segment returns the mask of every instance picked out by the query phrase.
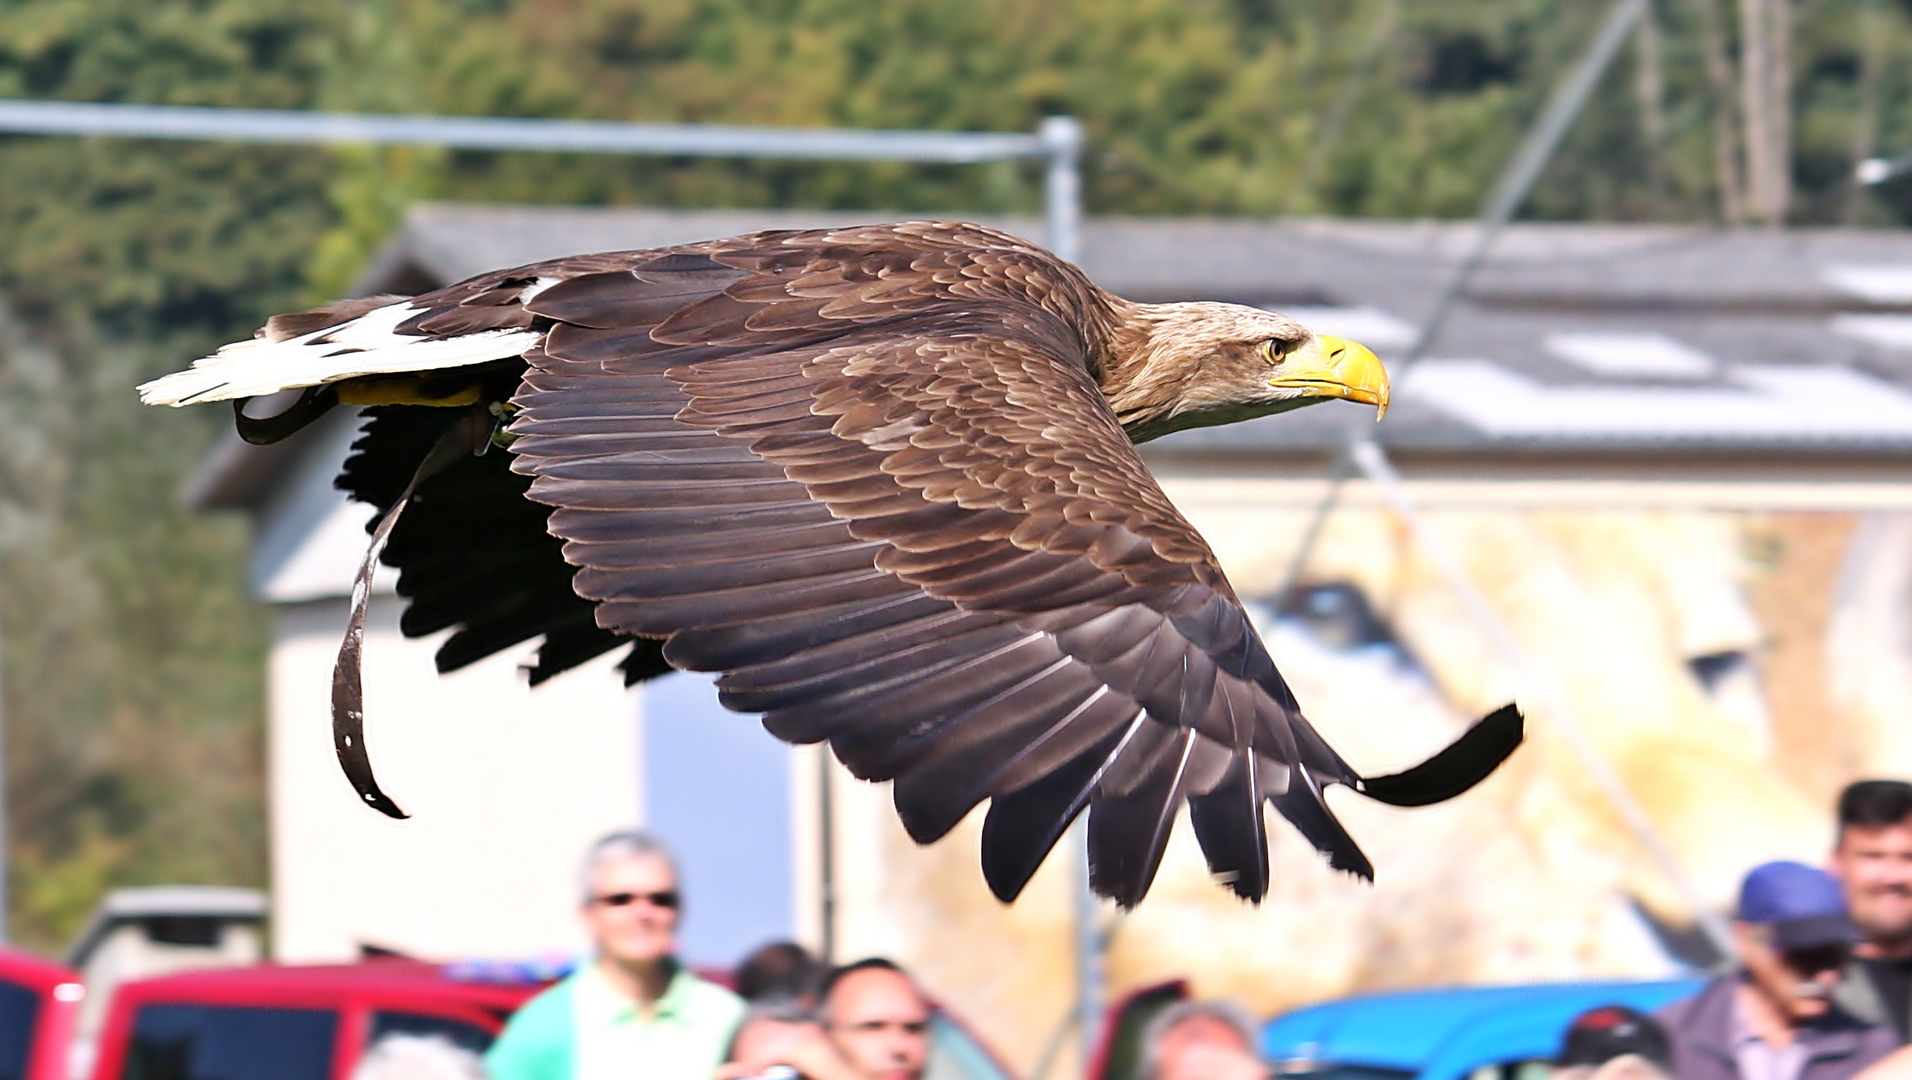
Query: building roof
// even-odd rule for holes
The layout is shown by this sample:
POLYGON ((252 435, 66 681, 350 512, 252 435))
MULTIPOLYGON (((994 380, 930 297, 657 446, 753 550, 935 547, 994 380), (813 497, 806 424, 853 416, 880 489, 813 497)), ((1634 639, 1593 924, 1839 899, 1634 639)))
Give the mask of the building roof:
MULTIPOLYGON (((1912 450, 1912 233, 1852 230, 1726 230, 1696 227, 1530 223, 1510 227, 1425 361, 1398 377, 1395 409, 1380 435, 1394 447, 1464 451, 1503 448, 1618 451, 1686 447, 1722 450, 1912 450)), ((1102 285, 1137 300, 1222 299, 1273 307, 1369 344, 1386 359, 1405 351, 1446 276, 1474 235, 1472 223, 1288 220, 1092 219, 1084 229, 1083 267, 1102 285)), ((811 211, 684 211, 429 205, 417 207, 361 285, 363 291, 415 291, 495 268, 581 251, 659 246, 759 229, 857 223, 894 215, 811 211)), ((1175 437, 1180 447, 1293 449, 1333 444, 1354 408, 1326 407, 1287 417, 1175 437)), ((990 222, 1024 235, 1042 235, 1033 218, 990 222)))
MULTIPOLYGON (((1370 409, 1337 403, 1229 427, 1178 433, 1148 446, 1157 467, 1206 475, 1236 469, 1280 471, 1303 461, 1309 474, 1355 429, 1375 431, 1411 477, 1478 478, 1506 470, 1567 480, 1776 477, 1798 486, 1831 477, 1873 493, 1912 487, 1912 233, 1856 229, 1764 230, 1649 225, 1522 223, 1509 227, 1424 361, 1396 372, 1393 410, 1377 430, 1370 409)), ((1082 265, 1099 284, 1137 300, 1219 299, 1268 306, 1369 345, 1386 360, 1399 360, 1454 265, 1474 238, 1471 222, 1103 218, 1085 223, 1082 265)), ((762 229, 842 225, 926 215, 792 210, 680 210, 427 204, 416 206, 355 288, 358 293, 422 291, 488 270, 579 252, 655 247, 762 229)), ((223 447, 187 493, 196 506, 249 508, 276 520, 312 500, 284 495, 288 474, 300 488, 323 486, 350 438, 348 424, 322 426, 279 448, 223 447)), ((340 568, 295 565, 309 528, 280 524, 265 531, 258 580, 278 566, 281 599, 330 594, 340 568)), ((1038 239, 1041 222, 1031 218, 978 219, 1038 239)), ((326 527, 355 535, 362 511, 346 526, 333 506, 326 527)))

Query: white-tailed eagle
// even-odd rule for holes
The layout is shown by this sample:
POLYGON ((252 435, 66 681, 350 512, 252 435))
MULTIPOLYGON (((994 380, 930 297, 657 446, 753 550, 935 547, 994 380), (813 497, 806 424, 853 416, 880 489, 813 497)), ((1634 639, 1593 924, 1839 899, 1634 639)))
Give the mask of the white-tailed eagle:
POLYGON ((897 813, 918 843, 937 840, 986 799, 982 869, 996 896, 1014 899, 1073 819, 1086 809, 1092 886, 1125 906, 1145 896, 1183 803, 1212 871, 1242 897, 1258 901, 1270 886, 1262 806, 1270 801, 1339 869, 1371 877, 1371 866, 1321 800, 1336 782, 1398 806, 1458 795, 1491 772, 1521 740, 1522 719, 1507 706, 1422 765, 1390 777, 1362 778, 1309 725, 1206 543, 1166 498, 1132 445, 1181 428, 1227 423, 1341 397, 1386 409, 1389 383, 1373 353, 1263 310, 1221 303, 1131 303, 1094 286, 1079 269, 1011 235, 966 223, 916 222, 844 229, 763 233, 663 249, 575 256, 486 274, 419 296, 361 298, 271 320, 257 336, 139 388, 154 405, 234 400, 242 436, 270 442, 339 403, 370 407, 338 485, 381 510, 333 688, 335 742, 348 776, 369 805, 402 817, 375 783, 362 739, 357 656, 373 559, 397 567, 407 635, 454 630, 436 656, 441 672, 539 637, 533 684, 621 645, 629 682, 677 668, 720 673, 721 700, 792 743, 825 742, 858 777, 891 781, 897 813), (245 400, 295 389, 299 400, 274 417, 247 416, 245 400))

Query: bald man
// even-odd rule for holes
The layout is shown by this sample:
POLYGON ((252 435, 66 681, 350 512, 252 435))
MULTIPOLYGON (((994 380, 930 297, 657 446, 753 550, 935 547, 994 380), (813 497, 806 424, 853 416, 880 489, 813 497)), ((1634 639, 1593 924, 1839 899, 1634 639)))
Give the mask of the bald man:
POLYGON ((821 984, 819 1009, 824 1028, 832 1044, 865 1080, 921 1080, 928 1063, 932 1007, 911 978, 898 965, 884 958, 870 958, 834 969, 821 984))
POLYGON ((764 1006, 751 1011, 732 1044, 730 1062, 716 1074, 719 1080, 762 1075, 766 1067, 778 1064, 796 1069, 805 1080, 922 1080, 930 1053, 933 1008, 909 976, 896 964, 883 958, 871 958, 833 969, 818 986, 818 1011, 814 1018, 795 1004, 764 1006))

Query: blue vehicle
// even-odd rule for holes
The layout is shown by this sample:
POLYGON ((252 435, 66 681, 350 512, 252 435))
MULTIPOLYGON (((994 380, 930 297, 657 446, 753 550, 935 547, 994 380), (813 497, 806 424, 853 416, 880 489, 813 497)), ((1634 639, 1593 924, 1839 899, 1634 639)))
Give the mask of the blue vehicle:
POLYGON ((1566 1027, 1579 1013, 1601 1006, 1622 1004, 1647 1013, 1699 991, 1705 981, 1697 978, 1654 982, 1596 982, 1399 992, 1358 997, 1297 1010, 1270 1021, 1263 1029, 1263 1054, 1285 1080, 1536 1080, 1547 1075, 1539 1070, 1557 1054, 1566 1027))

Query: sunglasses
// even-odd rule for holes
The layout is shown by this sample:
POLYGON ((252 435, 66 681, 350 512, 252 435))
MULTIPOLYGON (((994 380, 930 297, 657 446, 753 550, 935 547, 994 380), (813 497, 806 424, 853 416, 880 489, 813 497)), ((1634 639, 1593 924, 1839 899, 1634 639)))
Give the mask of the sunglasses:
POLYGON ((1780 950, 1781 955, 1788 966, 1803 974, 1812 975, 1841 968, 1848 960, 1850 953, 1844 946, 1780 950))
POLYGON ((833 1028, 848 1031, 855 1034, 874 1034, 892 1030, 913 1036, 921 1036, 930 1032, 931 1024, 930 1020, 914 1021, 895 1021, 874 1020, 844 1025, 829 1025, 833 1028))
POLYGON ((680 895, 674 890, 652 892, 619 892, 593 897, 590 904, 611 907, 626 907, 641 900, 655 907, 674 911, 680 906, 680 895))

